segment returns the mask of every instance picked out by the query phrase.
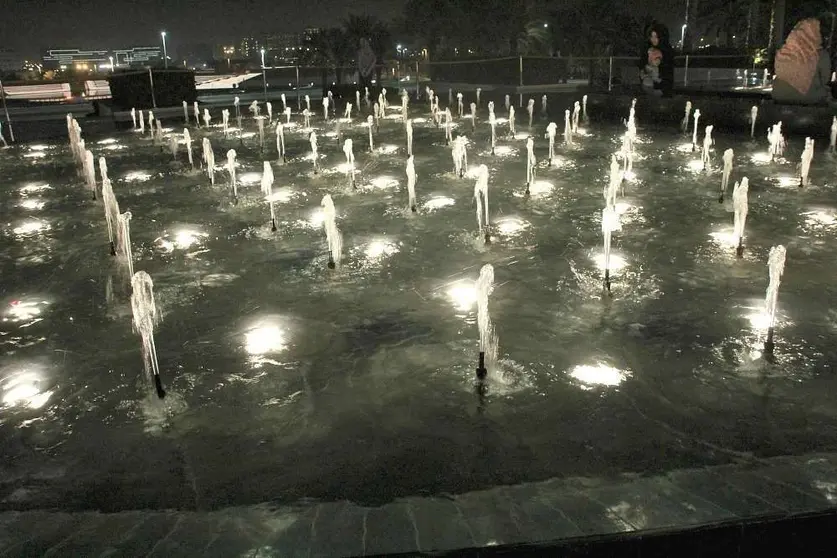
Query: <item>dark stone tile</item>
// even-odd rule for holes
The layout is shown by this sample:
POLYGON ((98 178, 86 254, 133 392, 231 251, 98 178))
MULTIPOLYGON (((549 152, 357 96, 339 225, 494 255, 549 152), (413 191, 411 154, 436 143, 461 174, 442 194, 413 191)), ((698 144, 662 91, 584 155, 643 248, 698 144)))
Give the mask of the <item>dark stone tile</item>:
POLYGON ((75 533, 79 526, 85 522, 85 514, 75 514, 40 512, 26 512, 18 515, 15 521, 11 522, 8 527, 10 532, 14 534, 14 542, 5 551, 5 556, 13 556, 17 558, 32 557, 41 557, 52 547, 58 544, 75 533))
POLYGON ((545 488, 537 484, 526 484, 502 489, 500 493, 505 494, 509 503, 509 512, 515 524, 523 537, 530 542, 545 541, 554 541, 583 535, 583 531, 569 519, 560 508, 551 505, 548 497, 544 497, 545 488))
POLYGON ((110 543, 107 548, 102 551, 102 555, 115 557, 130 556, 146 556, 158 542, 167 536, 174 528, 177 518, 176 514, 161 512, 140 512, 138 522, 126 528, 119 539, 110 543))
POLYGON ((450 550, 473 547, 475 542, 464 519, 452 501, 444 499, 428 498, 416 498, 407 500, 415 519, 419 534, 419 551, 450 550))
POLYGON ((74 534, 52 548, 45 556, 98 556, 108 552, 112 549, 114 544, 121 542, 134 526, 141 522, 143 516, 142 512, 126 512, 115 514, 83 514, 86 519, 78 528, 74 534))
POLYGON ((545 491, 541 495, 542 500, 551 507, 561 510, 572 523, 577 526, 584 535, 602 535, 634 531, 635 527, 620 516, 615 514, 600 502, 592 500, 582 493, 572 494, 550 494, 545 491))
POLYGON ((736 516, 742 518, 774 514, 784 514, 783 510, 756 496, 735 488, 725 482, 722 477, 709 470, 691 470, 674 472, 667 475, 668 480, 676 487, 690 494, 697 495, 721 508, 726 509, 736 516))
POLYGON ((210 514, 198 514, 186 513, 179 516, 172 531, 155 545, 152 551, 148 554, 148 558, 174 558, 194 556, 202 551, 217 530, 217 525, 210 514))
POLYGON ((0 513, 0 555, 2 553, 16 543, 14 538, 10 529, 10 525, 17 520, 19 513, 17 512, 6 512, 4 513, 0 513))
POLYGON ((416 527, 406 503, 402 502, 394 502, 379 508, 368 508, 365 524, 365 554, 380 554, 413 552, 418 550, 418 533, 416 527))
POLYGON ((363 522, 367 509, 347 502, 340 502, 320 505, 312 522, 312 531, 310 545, 310 557, 323 557, 341 555, 359 556, 363 554, 363 522))
POLYGON ((822 509, 828 506, 827 500, 821 496, 817 496, 803 492, 790 485, 770 479, 756 472, 734 470, 730 469, 718 474, 724 481, 735 488, 756 496, 789 513, 797 513, 822 509))
POLYGON ((225 522, 221 534, 215 542, 213 550, 220 557, 222 548, 249 548, 252 555, 291 557, 308 556, 311 548, 312 522, 321 506, 313 505, 303 508, 284 508, 277 510, 251 510, 241 518, 239 510, 232 509, 223 513, 229 517, 225 522))
POLYGON ((506 498, 496 489, 486 491, 466 493, 456 497, 455 504, 465 519, 477 547, 519 543, 528 542, 526 536, 522 533, 509 512, 509 504, 506 498))
POLYGON ((245 556, 249 556, 253 554, 268 543, 255 543, 249 535, 243 530, 239 519, 232 517, 228 517, 218 523, 218 531, 207 542, 207 544, 203 550, 202 555, 208 557, 219 558, 245 556))
POLYGON ((605 505, 610 513, 620 517, 640 530, 691 525, 728 519, 732 517, 731 513, 693 495, 681 491, 663 478, 640 479, 620 487, 615 486, 585 491, 585 495, 605 505))

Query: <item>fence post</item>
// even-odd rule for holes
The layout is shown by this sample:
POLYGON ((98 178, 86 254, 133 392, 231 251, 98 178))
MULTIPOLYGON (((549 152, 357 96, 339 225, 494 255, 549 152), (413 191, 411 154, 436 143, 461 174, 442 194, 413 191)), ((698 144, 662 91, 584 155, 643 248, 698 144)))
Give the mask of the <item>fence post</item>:
POLYGON ((150 87, 152 100, 153 109, 157 109, 156 100, 154 89, 154 85, 153 76, 151 68, 148 69, 150 83, 150 87))
POLYGON ((298 64, 295 67, 296 80, 297 100, 297 105, 298 113, 301 109, 300 86, 299 68, 298 64))
POLYGON ((688 82, 689 57, 689 55, 685 55, 685 63, 684 74, 683 85, 686 86, 688 82))
POLYGON ((416 90, 416 99, 417 101, 420 97, 420 88, 419 67, 419 63, 420 62, 416 61, 415 66, 415 70, 416 78, 415 76, 416 90))
POLYGON ((612 92, 613 70, 613 56, 609 57, 609 65, 608 86, 608 92, 612 92))
POLYGON ((1 79, 0 81, 0 97, 2 97, 3 108, 5 115, 7 125, 9 129, 10 138, 12 143, 15 143, 15 139, 11 121, 9 116, 6 99, 5 91, 1 79))
POLYGON ((522 108, 523 106, 523 97, 522 88, 524 84, 523 73, 523 57, 519 55, 519 87, 521 88, 519 91, 519 107, 522 108))

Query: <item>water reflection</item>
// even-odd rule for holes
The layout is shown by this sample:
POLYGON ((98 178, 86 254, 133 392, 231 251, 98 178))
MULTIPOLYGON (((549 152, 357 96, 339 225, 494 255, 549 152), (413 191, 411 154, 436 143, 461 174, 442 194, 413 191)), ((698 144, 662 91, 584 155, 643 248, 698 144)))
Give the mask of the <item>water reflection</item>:
POLYGON ((21 322, 28 322, 26 326, 41 320, 41 315, 48 302, 41 300, 31 300, 14 300, 10 302, 3 315, 3 321, 16 323, 21 322))
POLYGON ((143 170, 136 170, 126 173, 123 177, 123 181, 128 182, 145 182, 151 179, 152 175, 148 172, 143 170))
POLYGON ((593 365, 578 365, 568 372, 569 376, 582 383, 584 389, 592 389, 593 386, 603 386, 612 387, 620 385, 630 375, 628 371, 621 370, 603 363, 597 363, 593 365))
POLYGON ((32 182, 26 184, 19 189, 20 194, 24 196, 43 191, 44 190, 51 189, 51 186, 47 183, 32 182))
POLYGON ((54 391, 45 389, 45 376, 35 368, 24 368, 3 377, 0 381, 0 402, 2 402, 2 408, 19 407, 26 407, 30 409, 39 409, 46 405, 54 391))
POLYGON ((378 261, 384 258, 392 255, 398 252, 399 250, 397 243, 386 239, 375 239, 366 246, 364 252, 366 259, 373 261, 378 261))
POLYGON ((258 172, 247 172, 242 174, 238 177, 238 181, 240 185, 251 185, 260 184, 262 176, 262 174, 258 172))
POLYGON ((455 201, 454 199, 449 197, 443 196, 437 196, 428 200, 423 206, 426 210, 431 211, 454 205, 455 201))
POLYGON ((50 227, 47 222, 39 220, 30 220, 24 222, 11 230, 15 236, 22 237, 34 236, 41 232, 48 230, 50 227))
POLYGON ((38 210, 42 209, 45 205, 45 201, 39 198, 31 198, 20 201, 17 205, 25 209, 34 210, 38 210))
POLYGON ((519 235, 529 227, 529 223, 522 219, 515 217, 505 217, 495 221, 495 226, 498 233, 504 236, 510 237, 514 237, 519 235))
POLYGON ((376 189, 384 189, 395 188, 399 186, 399 182, 396 178, 389 176, 381 176, 373 178, 369 182, 370 186, 376 189))
POLYGON ((455 308, 459 312, 470 312, 476 304, 477 298, 477 294, 475 282, 470 280, 461 280, 450 285, 446 291, 455 308))
POLYGON ((182 229, 171 235, 165 235, 155 240, 155 242, 160 248, 167 252, 172 252, 175 250, 187 250, 195 246, 199 246, 203 238, 207 237, 207 234, 199 231, 188 229, 182 229))

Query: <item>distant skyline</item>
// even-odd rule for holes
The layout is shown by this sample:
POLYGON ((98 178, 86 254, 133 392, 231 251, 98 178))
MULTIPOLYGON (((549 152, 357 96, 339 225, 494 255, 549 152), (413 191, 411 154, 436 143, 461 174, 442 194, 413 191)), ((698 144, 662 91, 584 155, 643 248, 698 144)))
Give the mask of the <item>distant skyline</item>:
POLYGON ((174 0, 27 0, 15 3, 12 17, 0 18, 0 47, 15 50, 23 57, 38 57, 48 48, 108 48, 157 45, 160 41, 160 31, 167 31, 167 46, 173 53, 181 45, 200 43, 219 44, 252 34, 256 35, 271 32, 298 32, 307 27, 327 27, 339 24, 342 19, 352 13, 369 14, 388 21, 401 15, 406 0, 305 0, 301 2, 293 0, 206 0, 200 3, 174 0))

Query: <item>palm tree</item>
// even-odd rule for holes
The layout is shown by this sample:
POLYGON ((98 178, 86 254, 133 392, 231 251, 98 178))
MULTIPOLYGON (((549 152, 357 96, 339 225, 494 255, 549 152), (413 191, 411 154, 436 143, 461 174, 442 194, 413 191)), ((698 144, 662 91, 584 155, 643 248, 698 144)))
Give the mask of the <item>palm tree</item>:
POLYGON ((304 53, 304 63, 320 68, 322 85, 324 94, 328 89, 328 78, 330 69, 334 71, 337 83, 342 83, 342 72, 351 55, 349 39, 345 31, 339 28, 327 28, 318 33, 311 35, 306 41, 304 53))
POLYGON ((391 34, 388 27, 382 22, 373 16, 351 14, 343 22, 343 28, 353 50, 357 51, 361 39, 366 38, 377 58, 376 73, 377 82, 380 83, 382 63, 393 48, 391 34))

